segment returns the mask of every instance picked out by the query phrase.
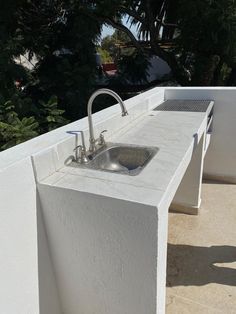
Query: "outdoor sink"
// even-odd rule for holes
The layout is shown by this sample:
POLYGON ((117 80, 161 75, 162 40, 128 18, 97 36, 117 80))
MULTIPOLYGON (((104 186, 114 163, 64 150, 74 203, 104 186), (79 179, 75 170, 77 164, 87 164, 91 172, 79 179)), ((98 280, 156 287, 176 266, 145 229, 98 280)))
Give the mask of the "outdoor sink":
POLYGON ((139 174, 145 167, 158 151, 158 148, 152 147, 139 146, 126 144, 122 144, 106 143, 106 145, 89 156, 89 162, 85 164, 79 164, 75 162, 71 162, 71 166, 91 169, 110 172, 129 175, 134 176, 139 174))

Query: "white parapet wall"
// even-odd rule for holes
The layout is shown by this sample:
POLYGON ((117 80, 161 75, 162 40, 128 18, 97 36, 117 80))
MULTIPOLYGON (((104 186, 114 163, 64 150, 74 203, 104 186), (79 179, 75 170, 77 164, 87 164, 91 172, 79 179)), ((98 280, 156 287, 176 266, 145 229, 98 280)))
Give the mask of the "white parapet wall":
MULTIPOLYGON (((56 153, 65 155, 70 152, 74 144, 66 131, 71 130, 84 130, 87 138, 87 117, 68 125, 43 135, 0 153, 0 279, 0 313, 9 314, 67 314, 73 312, 63 313, 63 309, 68 309, 70 293, 62 288, 63 277, 73 266, 69 264, 64 267, 66 261, 54 261, 57 255, 62 259, 60 248, 57 243, 59 238, 63 236, 59 229, 60 220, 52 222, 51 218, 55 212, 53 208, 48 208, 46 192, 40 202, 37 190, 37 178, 43 178, 55 169, 48 169, 49 164, 44 160, 41 168, 34 167, 32 161, 32 155, 39 155, 43 151, 55 149, 56 153), (48 245, 48 235, 45 229, 56 228, 58 223, 58 238, 50 237, 56 241, 48 245), (65 271, 60 274, 60 281, 57 271, 63 267, 65 271), (52 255, 52 246, 56 246, 52 255)), ((215 101, 213 133, 211 143, 205 158, 205 166, 204 171, 206 175, 236 182, 236 88, 174 88, 156 88, 126 101, 127 108, 130 112, 130 122, 138 117, 154 103, 158 105, 165 99, 207 99, 215 101)), ((132 225, 135 221, 130 226, 131 233, 126 237, 136 238, 136 244, 141 243, 141 248, 133 246, 133 253, 140 257, 136 265, 148 263, 160 248, 154 248, 152 243, 147 239, 154 237, 153 231, 155 227, 148 231, 147 224, 140 224, 140 235, 132 233, 132 225), (154 253, 145 259, 145 248, 154 253), (143 233, 143 240, 138 238, 143 233)), ((108 127, 115 132, 126 125, 120 117, 120 111, 118 106, 113 106, 93 115, 96 132, 108 127)), ((146 290, 146 287, 140 287, 140 291, 143 290, 145 301, 142 305, 149 303, 151 314, 156 305, 153 303, 155 291, 146 290), (145 295, 145 289, 149 294, 145 295)), ((104 208, 97 216, 104 228, 109 228, 104 219, 111 219, 115 217, 108 217, 104 208)), ((103 302, 110 296, 98 295, 101 301, 101 311, 97 310, 99 314, 112 313, 111 306, 107 312, 103 302)), ((83 230, 75 231, 74 236, 80 237, 79 242, 84 245, 85 252, 87 239, 83 240, 83 230)), ((122 263, 117 255, 117 277, 127 275, 122 273, 122 263)), ((70 209, 76 214, 76 196, 72 192, 68 201, 75 199, 70 209)), ((120 218, 124 219, 126 224, 133 217, 121 213, 120 218)), ((94 282, 94 291, 101 290, 102 282, 94 282)), ((127 299, 129 296, 134 304, 139 298, 135 295, 129 295, 127 291, 127 299)), ((85 208, 80 207, 81 213, 85 219, 93 219, 85 216, 85 208)), ((137 219, 141 219, 143 215, 141 209, 137 207, 139 215, 137 219)), ((118 237, 119 231, 119 222, 117 221, 116 233, 118 237)), ((127 283, 129 287, 136 285, 135 281, 127 283)), ((53 191, 58 194, 58 202, 60 202, 60 191, 53 191)), ((146 208, 154 215, 153 208, 146 208)), ((130 275, 138 269, 130 269, 130 275)), ((151 276, 148 270, 143 276, 151 276)), ((101 241, 106 242, 101 233, 101 241)), ((163 237, 166 238, 166 234, 163 229, 163 237)), ((109 244, 112 248, 113 244, 110 239, 109 244)), ((102 263, 102 261, 94 261, 94 263, 102 263)), ((62 237, 61 241, 69 240, 62 237)), ((138 228, 140 220, 136 221, 138 228)), ((83 279, 86 283, 86 273, 83 279)), ((96 313, 92 307, 91 313, 96 313)), ((78 286, 81 292, 83 287, 78 286)), ((80 265, 72 265, 76 268, 80 265)), ((86 300, 92 303, 94 300, 86 300)), ((75 306, 71 301, 71 307, 75 306)), ((149 218, 144 215, 148 222, 149 218)), ((77 284, 72 281, 71 285, 77 284)), ((115 221, 111 221, 115 226, 115 221)), ((65 224, 63 233, 66 229, 65 224)), ((164 289, 161 293, 165 294, 164 289)))
POLYGON ((53 271, 48 249, 45 231, 40 210, 31 158, 27 157, 0 171, 0 258, 0 313, 9 314, 21 313, 24 314, 32 313, 37 314, 41 313, 60 314, 60 305, 53 271))
POLYGON ((189 87, 190 88, 183 87, 174 88, 166 88, 165 93, 165 99, 191 99, 214 100, 214 106, 213 127, 210 146, 205 157, 204 166, 204 173, 205 177, 236 183, 236 104, 236 88, 234 87, 189 87))
MULTIPOLYGON (((45 174, 43 170, 39 173, 33 168, 32 159, 33 155, 54 147, 59 147, 62 154, 67 154, 68 143, 71 148, 71 136, 65 133, 69 130, 87 130, 88 126, 87 117, 11 148, 0 153, 0 266, 0 313, 9 314, 61 314, 61 298, 58 293, 57 283, 55 279, 55 271, 52 266, 51 252, 49 252, 48 242, 36 185, 36 176, 45 174)), ((129 119, 133 119, 141 114, 143 110, 147 110, 150 103, 154 101, 158 104, 164 100, 164 89, 154 89, 126 101, 126 105, 131 114, 129 119), (140 111, 139 104, 145 104, 140 111)), ((113 131, 119 129, 124 121, 116 118, 120 115, 120 108, 116 105, 94 114, 95 132, 105 127, 111 123, 113 131)), ((49 167, 46 160, 45 167, 49 167)))
POLYGON ((37 221, 36 198, 36 186, 30 156, 5 169, 1 169, 0 174, 0 269, 0 312, 9 314, 18 313, 39 313, 38 269, 37 244, 37 221))

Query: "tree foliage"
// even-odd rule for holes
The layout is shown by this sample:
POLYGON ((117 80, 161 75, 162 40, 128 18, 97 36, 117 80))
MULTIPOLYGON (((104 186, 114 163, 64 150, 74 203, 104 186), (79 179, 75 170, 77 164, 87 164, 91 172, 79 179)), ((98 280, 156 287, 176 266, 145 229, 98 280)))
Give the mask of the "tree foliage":
POLYGON ((147 83, 148 68, 150 64, 149 60, 148 59, 148 55, 143 54, 143 53, 138 51, 134 51, 131 55, 123 55, 119 61, 118 62, 118 74, 121 78, 123 82, 123 84, 131 83, 136 84, 140 83, 144 84, 147 83))
POLYGON ((69 120, 76 120, 86 114, 86 103, 96 81, 95 50, 101 29, 104 24, 114 27, 117 31, 113 37, 109 38, 109 47, 105 48, 107 40, 103 39, 102 46, 104 58, 117 58, 117 42, 124 42, 131 41, 136 50, 132 50, 130 54, 119 59, 120 72, 125 81, 134 81, 134 75, 145 80, 145 63, 147 65, 141 40, 150 48, 152 54, 157 55, 166 61, 170 65, 175 79, 182 85, 210 85, 235 84, 236 78, 236 60, 235 56, 236 48, 236 0, 103 0, 99 1, 95 0, 9 0, 1 2, 0 21, 0 145, 2 149, 57 127, 69 120), (38 60, 31 71, 16 62, 16 58, 23 55, 32 63, 34 59, 38 60), (137 29, 138 39, 122 21, 125 18, 137 29))
POLYGON ((236 2, 233 0, 200 0, 196 1, 192 0, 182 0, 179 8, 178 17, 178 23, 180 31, 180 34, 178 38, 178 47, 183 59, 189 58, 191 61, 189 69, 192 73, 192 84, 209 85, 218 85, 223 83, 222 79, 226 80, 227 76, 224 78, 223 73, 227 65, 231 66, 234 62, 236 50, 236 2))
POLYGON ((122 46, 124 46, 127 42, 131 41, 130 40, 129 36, 125 33, 119 30, 115 30, 113 34, 112 35, 108 35, 103 38, 101 42, 101 48, 109 53, 110 56, 112 57, 113 61, 117 61, 121 53, 122 46))
POLYGON ((123 32, 132 40, 135 47, 141 51, 142 48, 139 42, 126 26, 122 25, 121 20, 126 16, 131 23, 137 27, 138 37, 150 44, 152 53, 157 55, 162 58, 169 64, 176 79, 183 85, 211 85, 219 82, 226 67, 234 67, 235 61, 235 48, 236 42, 235 38, 236 16, 236 5, 235 0, 144 0, 123 0, 112 2, 105 0, 100 3, 95 0, 95 12, 97 18, 123 32), (168 48, 163 44, 167 41, 173 44, 168 48), (107 7, 106 11, 102 10, 103 6, 107 7))
POLYGON ((100 55, 101 57, 102 63, 112 63, 113 61, 113 59, 108 50, 104 49, 103 48, 99 46, 98 48, 97 46, 97 51, 100 55))
POLYGON ((69 119, 74 120, 78 118, 84 114, 84 105, 86 100, 91 92, 95 78, 96 72, 94 53, 95 53, 95 43, 101 31, 101 26, 97 20, 88 16, 87 12, 91 12, 92 8, 89 1, 80 1, 72 0, 68 1, 62 0, 50 1, 44 0, 40 2, 35 0, 27 1, 21 10, 22 30, 24 36, 27 49, 31 55, 35 53, 39 61, 36 66, 32 74, 34 83, 30 91, 37 91, 32 95, 36 98, 41 98, 48 99, 51 95, 56 94, 59 100, 59 106, 66 110, 66 114, 69 119))
POLYGON ((44 0, 40 1, 34 0, 10 0, 6 2, 1 1, 0 20, 0 100, 1 112, 1 147, 5 148, 57 127, 67 122, 63 114, 70 120, 75 120, 85 114, 85 103, 92 89, 96 74, 95 60, 94 55, 96 42, 101 30, 101 24, 95 19, 88 16, 87 12, 93 10, 90 1, 62 0, 44 0), (16 58, 23 55, 31 62, 33 57, 38 61, 31 72, 16 62, 16 58), (15 86, 18 81, 21 87, 15 86), (57 98, 51 96, 55 94, 57 98))
POLYGON ((5 149, 20 143, 38 135, 37 128, 39 126, 34 117, 28 117, 30 118, 25 117, 20 119, 18 114, 15 111, 15 107, 13 101, 7 101, 0 106, 0 150, 5 149))
POLYGON ((58 127, 62 126, 68 122, 63 116, 65 110, 58 109, 57 96, 52 96, 47 103, 41 101, 37 107, 31 103, 31 99, 27 98, 21 98, 21 96, 15 94, 12 99, 5 102, 0 103, 0 151, 23 142, 32 138, 36 136, 52 130, 58 127))

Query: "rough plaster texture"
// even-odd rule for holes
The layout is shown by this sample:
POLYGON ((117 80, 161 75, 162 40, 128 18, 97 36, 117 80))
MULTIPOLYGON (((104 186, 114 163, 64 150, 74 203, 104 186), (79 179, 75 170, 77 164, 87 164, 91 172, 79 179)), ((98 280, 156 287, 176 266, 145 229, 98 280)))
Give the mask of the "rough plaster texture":
POLYGON ((37 258, 37 226, 36 207, 36 186, 30 158, 27 158, 0 172, 0 260, 0 312, 5 314, 26 313, 39 313, 38 271, 37 268, 38 263, 37 258))
POLYGON ((201 191, 203 168, 204 158, 205 135, 205 131, 195 150, 190 163, 179 186, 177 190, 174 198, 171 205, 171 209, 177 211, 193 214, 197 214, 200 206, 201 200, 201 191))
MULTIPOLYGON (((57 291, 57 285, 51 262, 51 253, 48 248, 47 237, 45 233, 44 222, 41 216, 41 207, 37 196, 35 179, 41 179, 54 171, 59 166, 57 162, 66 156, 73 150, 74 141, 65 131, 70 130, 87 128, 87 117, 81 120, 36 138, 0 153, 0 244, 1 248, 0 255, 1 266, 0 271, 1 284, 0 289, 0 311, 5 314, 26 313, 56 314, 60 313, 60 301, 57 291), (39 155, 41 168, 32 167, 31 156, 45 150, 48 154, 46 158, 44 153, 42 159, 39 155), (51 154, 52 150, 56 155, 51 154)), ((164 89, 158 90, 154 89, 125 102, 130 113, 127 119, 120 119, 120 111, 118 105, 94 114, 95 132, 108 126, 115 132, 118 127, 123 127, 148 109, 152 101, 161 102, 164 96, 164 89)))
POLYGON ((1 280, 0 289, 0 312, 6 314, 26 313, 43 314, 59 314, 60 311, 56 288, 51 266, 45 234, 40 216, 40 210, 37 201, 36 185, 32 166, 30 158, 26 158, 0 172, 0 236, 0 276, 1 280))
MULTIPOLYGON (((124 263, 128 278, 127 287, 132 287, 133 296, 128 300, 125 292, 115 294, 115 287, 107 294, 114 300, 115 310, 119 309, 121 299, 127 309, 131 305, 138 310, 137 303, 144 312, 143 305, 149 304, 150 313, 163 313, 165 301, 165 278, 167 231, 168 216, 167 209, 191 159, 194 147, 193 132, 202 134, 206 122, 203 116, 186 115, 184 120, 178 121, 179 115, 160 115, 160 120, 153 115, 146 116, 147 111, 162 102, 164 98, 168 99, 175 98, 210 99, 215 100, 215 109, 212 141, 206 156, 205 173, 225 177, 236 178, 235 166, 236 148, 229 139, 235 138, 236 129, 234 124, 236 111, 235 102, 236 88, 184 88, 156 88, 125 102, 131 115, 121 119, 119 106, 114 106, 94 115, 95 133, 105 128, 109 129, 108 139, 122 138, 122 141, 146 145, 149 138, 153 144, 162 147, 158 158, 139 180, 121 178, 114 184, 115 178, 92 173, 85 176, 79 172, 73 174, 61 169, 67 156, 73 153, 74 139, 65 131, 76 129, 85 130, 87 140, 87 118, 83 119, 0 153, 0 259, 1 263, 0 274, 1 281, 0 288, 0 310, 5 314, 25 313, 58 314, 63 309, 70 310, 67 306, 71 303, 74 311, 76 299, 82 300, 75 293, 70 295, 62 283, 61 274, 67 278, 69 273, 68 286, 72 287, 77 284, 71 270, 77 269, 76 260, 78 251, 72 249, 67 238, 61 239, 61 243, 68 241, 68 250, 74 251, 72 259, 58 251, 60 244, 55 248, 52 240, 58 231, 50 230, 49 225, 53 220, 52 225, 62 224, 64 232, 69 228, 68 237, 73 237, 79 232, 86 234, 83 224, 78 232, 74 225, 78 220, 72 221, 71 217, 76 216, 78 208, 71 205, 72 215, 62 212, 52 220, 53 213, 57 213, 57 209, 52 205, 52 212, 45 211, 43 203, 42 210, 44 214, 42 218, 40 203, 37 197, 35 181, 46 180, 45 184, 47 192, 54 185, 59 185, 54 190, 64 190, 66 185, 70 185, 66 192, 75 189, 75 184, 82 194, 89 191, 97 196, 89 202, 96 207, 91 207, 95 212, 97 203, 94 199, 106 198, 104 211, 98 208, 100 217, 97 222, 92 219, 93 215, 81 217, 93 225, 104 226, 106 219, 111 220, 114 231, 105 226, 103 231, 96 229, 97 234, 103 234, 97 239, 93 231, 88 235, 91 247, 100 248, 94 244, 101 243, 107 260, 103 266, 101 251, 95 251, 100 258, 94 261, 109 283, 109 274, 118 280, 118 291, 127 279, 119 277, 122 272, 122 262, 110 260, 106 243, 111 250, 117 246, 121 256, 127 257, 124 263), (151 230, 140 240, 140 235, 146 230, 148 223, 141 224, 140 219, 149 220, 145 215, 150 211, 153 218, 151 230), (115 224, 116 216, 122 221, 128 241, 123 238, 119 239, 119 224, 115 224), (116 214, 110 218, 107 213, 111 207, 110 199, 114 199, 116 214), (148 252, 139 248, 143 241, 148 252), (153 237, 154 224, 156 225, 155 242, 153 237), (134 261, 136 267, 132 269, 130 261, 134 261), (143 286, 135 285, 143 279, 143 286), (30 157, 33 156, 34 174, 30 157), (129 204, 127 215, 124 204, 129 204), (157 208, 156 219, 152 211, 157 208), (139 301, 140 292, 145 292, 139 301), (147 284, 149 280, 150 286, 145 290, 147 284), (137 207, 138 217, 134 214, 137 207), (106 239, 105 234, 112 235, 106 239), (145 270, 139 274, 138 269, 145 270), (165 127, 169 125, 167 134, 165 127), (150 132, 156 136, 150 137, 150 132), (156 170, 159 176, 154 176, 156 170), (134 260, 135 256, 141 259, 134 260), (132 231, 129 235, 128 228, 132 231)), ((105 303, 107 295, 99 295, 98 291, 109 290, 109 286, 95 280, 92 285, 96 303, 108 314, 105 303)), ((77 192, 73 191, 72 199, 61 200, 60 206, 73 203, 77 192)), ((79 240, 85 255, 90 256, 91 252, 84 246, 85 236, 79 240)), ((93 311, 91 297, 88 306, 93 311)), ((91 270, 88 275, 94 276, 90 260, 91 270)), ((86 283, 86 273, 83 278, 86 283)), ((42 202, 47 204, 47 199, 42 202)), ((85 268, 85 263, 80 261, 85 268)))
POLYGON ((39 304, 40 314, 62 314, 61 307, 61 302, 59 296, 55 275, 52 263, 51 254, 50 249, 49 251, 48 241, 45 230, 45 225, 43 219, 42 213, 41 204, 39 200, 38 191, 36 195, 37 211, 37 222, 38 244, 38 278, 39 300, 39 304))
POLYGON ((156 266, 155 268, 157 253, 157 208, 149 206, 110 198, 101 197, 91 194, 39 184, 39 190, 48 237, 59 289, 62 300, 62 307, 65 314, 93 314, 97 313, 132 314, 155 313, 156 299, 156 266))
MULTIPOLYGON (((203 134, 206 128, 206 113, 164 112, 160 113, 151 111, 138 119, 110 139, 114 142, 118 142, 159 147, 159 151, 145 169, 136 177, 132 177, 110 173, 78 168, 72 168, 67 166, 60 168, 51 176, 51 170, 57 164, 64 164, 60 161, 54 162, 60 155, 54 150, 48 150, 33 156, 33 160, 35 168, 39 174, 44 173, 41 177, 48 177, 39 182, 39 189, 47 232, 51 250, 63 308, 66 313, 75 313, 76 308, 81 307, 81 312, 93 313, 94 307, 99 307, 101 313, 114 312, 143 313, 145 306, 148 313, 164 313, 165 303, 165 287, 168 208, 191 160, 193 154, 197 152, 197 166, 193 163, 199 173, 193 184, 195 188, 192 195, 196 194, 194 200, 198 199, 201 170, 203 139, 203 134), (142 256, 134 264, 134 276, 137 282, 135 290, 127 284, 127 290, 121 287, 120 281, 114 276, 106 277, 98 265, 89 266, 88 261, 92 259, 90 251, 83 250, 83 244, 78 239, 86 240, 86 233, 91 234, 90 229, 77 231, 75 226, 79 225, 79 217, 83 218, 92 211, 95 221, 89 222, 89 228, 93 229, 93 238, 101 238, 100 232, 109 234, 111 228, 115 228, 109 222, 108 226, 99 225, 100 217, 100 208, 107 207, 107 201, 112 215, 113 211, 118 218, 120 230, 131 233, 131 229, 123 217, 124 213, 119 204, 125 204, 125 212, 129 213, 135 205, 138 211, 146 211, 149 207, 155 209, 156 216, 152 217, 154 225, 153 229, 157 236, 152 247, 144 246, 151 250, 145 255, 153 257, 148 263, 149 272, 153 274, 153 278, 143 276, 146 270, 141 267, 135 267, 136 263, 142 262, 142 256), (85 274, 90 267, 104 284, 102 291, 104 296, 110 296, 109 299, 97 299, 93 288, 95 278, 86 276, 86 284, 85 293, 92 299, 98 300, 92 305, 87 305, 77 297, 75 293, 80 294, 82 289, 83 280, 67 278, 63 273, 68 273, 67 263, 77 266, 70 267, 72 274, 81 272, 85 274), (139 304, 139 312, 131 297, 128 305, 124 294, 120 294, 120 290, 140 296, 142 292, 140 286, 140 282, 150 294, 155 291, 152 302, 139 304), (64 223, 66 227, 63 239, 59 237, 64 223), (71 257, 76 250, 82 255, 73 256, 74 262, 71 262, 71 257), (117 295, 110 295, 110 287, 114 287, 117 295), (68 243, 63 240, 70 233, 70 229, 73 236, 69 238, 68 243), (45 163, 48 158, 52 165, 45 168, 45 163), (119 295, 120 307, 115 304, 119 295), (55 216, 59 216, 59 223, 57 225, 55 216), (80 258, 87 261, 85 266, 80 258), (48 170, 49 177, 45 176, 48 170), (151 251, 154 247, 157 251, 151 251)), ((123 265, 130 264, 130 256, 127 249, 120 252, 120 242, 116 240, 117 235, 114 231, 108 238, 113 238, 114 248, 107 251, 104 245, 100 245, 100 254, 106 256, 113 260, 113 255, 117 254, 122 257, 123 265)), ((127 242, 131 250, 135 247, 144 247, 137 235, 132 242, 127 242)), ((109 266, 110 273, 116 273, 117 264, 113 263, 109 266)), ((138 229, 139 234, 146 232, 144 223, 142 232, 138 229)), ((91 250, 97 254, 93 245, 91 250)), ((132 278, 128 281, 133 282, 132 278)))

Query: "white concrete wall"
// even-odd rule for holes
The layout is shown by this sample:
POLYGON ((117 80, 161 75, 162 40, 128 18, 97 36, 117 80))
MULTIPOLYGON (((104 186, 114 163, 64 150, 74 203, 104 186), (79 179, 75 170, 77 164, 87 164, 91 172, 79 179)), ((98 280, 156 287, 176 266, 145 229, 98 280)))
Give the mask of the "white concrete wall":
POLYGON ((47 236, 46 234, 45 225, 43 220, 42 209, 38 194, 38 191, 36 195, 37 213, 37 223, 38 245, 38 278, 39 300, 39 304, 40 314, 62 314, 61 307, 61 301, 59 296, 57 284, 54 270, 52 262, 51 253, 49 249, 47 236))
MULTIPOLYGON (((37 196, 35 176, 37 177, 51 174, 50 163, 48 159, 44 159, 45 164, 41 164, 41 169, 32 168, 31 156, 42 151, 54 149, 61 156, 71 152, 74 142, 70 135, 66 134, 66 130, 88 130, 87 117, 80 120, 31 140, 0 153, 0 277, 0 313, 9 314, 50 314, 61 314, 61 301, 59 296, 53 267, 43 220, 41 216, 41 206, 37 196)), ((146 110, 153 101, 158 103, 164 99, 164 89, 153 89, 125 102, 131 115, 126 119, 120 118, 120 108, 116 105, 94 114, 95 132, 110 126, 111 134, 137 117, 146 110)))
POLYGON ((171 208, 172 210, 182 212, 180 213, 194 214, 198 214, 201 202, 201 193, 202 181, 204 158, 205 136, 205 131, 198 144, 195 148, 191 161, 177 190, 175 196, 172 201, 171 208))
POLYGON ((221 178, 229 181, 236 182, 236 108, 236 88, 208 87, 204 88, 200 87, 196 88, 184 88, 167 88, 165 91, 165 99, 200 99, 213 100, 215 101, 213 123, 213 131, 210 145, 205 157, 204 174, 211 177, 221 178))
MULTIPOLYGON (((69 311, 68 305, 70 300, 69 292, 62 290, 62 277, 59 270, 64 269, 62 276, 67 276, 67 270, 79 266, 70 264, 66 268, 67 256, 63 262, 63 257, 54 246, 55 236, 52 236, 49 226, 51 219, 47 218, 45 222, 41 216, 40 204, 37 198, 35 178, 30 156, 45 150, 55 149, 56 153, 65 156, 73 147, 73 141, 65 131, 76 129, 87 130, 87 118, 85 118, 0 153, 0 281, 0 313, 9 314, 24 313, 35 314, 59 314, 62 308, 69 311), (62 260, 59 263, 55 257, 57 253, 62 260), (50 251, 48 245, 48 238, 50 242, 50 251), (47 227, 46 234, 44 223, 47 227), (55 270, 52 265, 56 266, 55 270)), ((166 88, 156 88, 127 101, 127 109, 131 112, 130 121, 136 118, 146 110, 164 99, 164 91, 166 99, 210 99, 215 101, 215 108, 212 140, 205 161, 205 173, 236 180, 236 88, 166 88)), ((147 267, 153 256, 145 256, 146 248, 151 251, 156 252, 157 248, 152 248, 152 239, 154 227, 147 217, 143 219, 147 222, 141 226, 140 222, 144 214, 139 206, 137 220, 132 205, 130 215, 125 216, 125 209, 121 207, 121 216, 110 218, 107 214, 108 204, 105 210, 100 212, 99 217, 101 225, 105 228, 101 243, 106 250, 106 241, 105 233, 109 234, 108 225, 103 225, 101 220, 111 219, 117 241, 119 233, 120 220, 130 228, 130 240, 143 234, 144 239, 137 242, 145 244, 145 247, 135 246, 132 252, 133 256, 141 260, 134 262, 137 267, 133 269, 128 264, 124 277, 119 278, 119 261, 117 264, 118 274, 110 274, 119 279, 119 291, 112 290, 106 295, 98 295, 105 313, 112 313, 108 297, 114 300, 114 295, 129 296, 129 300, 124 305, 125 309, 129 309, 129 302, 133 304, 138 313, 148 313, 144 307, 149 306, 149 314, 155 307, 150 297, 157 293, 153 290, 152 276, 147 267), (129 295, 125 285, 130 289, 138 284, 138 294, 129 295), (108 308, 103 304, 107 300, 108 308), (150 223, 151 230, 146 229, 150 223), (149 278, 151 283, 148 287, 149 278)), ((114 106, 94 115, 94 121, 97 126, 96 131, 108 126, 114 126, 113 132, 125 126, 125 119, 120 118, 120 110, 119 106, 114 106)), ((99 260, 95 261, 104 272, 108 283, 109 266, 112 261, 107 260, 104 268, 101 255, 99 260)), ((45 172, 41 169, 35 169, 35 175, 41 177, 49 175, 51 169, 47 168, 45 172)), ((125 242, 110 243, 108 239, 109 246, 120 245, 120 252, 122 257, 123 249, 127 248, 125 242)), ((104 283, 95 279, 93 289, 100 292, 100 287, 104 287, 104 283)), ((73 195, 71 210, 74 215, 78 209, 75 205, 77 200, 73 195)), ((92 308, 91 300, 87 313, 98 313, 99 311, 92 308)), ((77 235, 83 236, 79 240, 82 245, 84 237, 82 228, 77 235)), ((85 211, 85 207, 79 207, 82 215, 85 211)), ((158 264, 163 259, 160 250, 158 264)), ((98 222, 92 220, 93 214, 90 218, 90 224, 98 222)), ((54 224, 62 223, 58 217, 54 224)), ((84 246, 83 249, 85 254, 89 246, 84 246)), ((68 285, 74 285, 74 277, 68 285)), ((118 314, 119 306, 118 302, 115 307, 118 314)), ((90 245, 93 238, 96 244, 96 238, 90 237, 90 245)), ((84 298, 82 287, 76 286, 81 291, 84 298)), ((155 214, 150 210, 150 217, 155 214)), ((74 312, 76 305, 72 302, 74 312)), ((50 207, 56 212, 56 207, 50 207)), ((73 263, 73 258, 67 262, 73 263)), ((165 280, 164 273, 161 280, 165 280)), ((64 224, 68 223, 65 217, 64 224)), ((87 256, 91 256, 91 250, 87 256)), ((164 290, 158 292, 164 294, 164 290)), ((161 304, 161 309, 165 306, 161 304)))
POLYGON ((36 188, 30 157, 29 157, 0 172, 0 267, 0 313, 9 314, 24 313, 39 313, 38 269, 37 237, 36 188))
POLYGON ((37 200, 36 185, 33 169, 30 156, 0 171, 0 276, 0 313, 9 314, 48 314, 60 314, 60 308, 55 281, 50 260, 45 232, 40 217, 40 208, 37 200))
POLYGON ((100 196, 47 185, 39 184, 39 191, 52 257, 62 303, 62 309, 65 314, 122 314, 156 314, 156 270, 157 248, 157 211, 155 207, 100 196))

